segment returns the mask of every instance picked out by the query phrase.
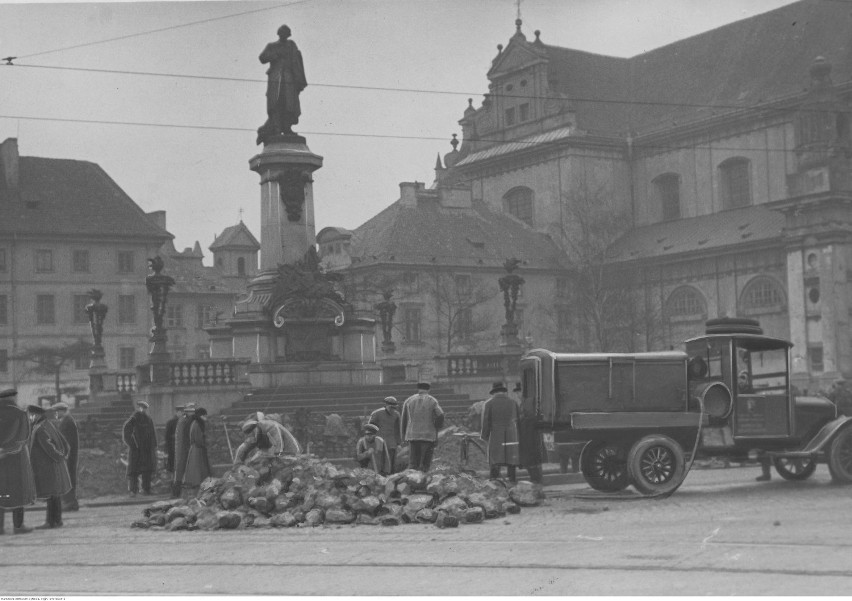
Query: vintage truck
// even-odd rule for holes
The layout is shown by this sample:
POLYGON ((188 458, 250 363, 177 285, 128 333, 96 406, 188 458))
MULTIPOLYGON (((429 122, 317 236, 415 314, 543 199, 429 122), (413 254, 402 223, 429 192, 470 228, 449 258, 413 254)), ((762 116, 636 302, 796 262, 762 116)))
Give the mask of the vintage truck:
POLYGON ((790 341, 764 335, 758 322, 749 319, 721 318, 708 321, 705 334, 686 341, 684 351, 636 353, 556 353, 542 349, 529 350, 521 360, 522 406, 527 415, 535 415, 546 441, 565 444, 585 442, 580 458, 582 473, 591 487, 603 491, 620 491, 631 484, 644 495, 669 495, 679 487, 697 456, 722 456, 740 459, 757 450, 770 458, 781 476, 792 481, 809 478, 819 462, 827 462, 833 481, 844 484, 852 483, 852 416, 838 416, 833 402, 821 397, 793 396, 790 375, 790 341))

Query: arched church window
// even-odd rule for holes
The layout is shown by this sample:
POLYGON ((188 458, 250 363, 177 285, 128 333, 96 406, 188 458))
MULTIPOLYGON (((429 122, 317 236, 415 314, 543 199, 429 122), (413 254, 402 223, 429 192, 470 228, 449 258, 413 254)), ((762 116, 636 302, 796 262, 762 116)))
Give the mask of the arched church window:
POLYGON ((751 192, 750 161, 743 157, 735 157, 722 162, 719 167, 719 182, 722 204, 725 209, 730 209, 748 206, 752 204, 751 192))
POLYGON ((781 286, 775 279, 765 276, 758 276, 749 282, 744 289, 741 296, 740 305, 745 312, 770 312, 783 310, 786 303, 786 296, 781 286))
POLYGON ((680 176, 675 173, 665 173, 655 178, 653 182, 658 201, 661 211, 662 220, 667 221, 681 218, 680 195, 680 176))
POLYGON ((505 211, 531 226, 534 226, 533 215, 533 191, 525 187, 518 187, 509 191, 504 197, 504 207, 505 211))
POLYGON ((677 320, 687 320, 689 319, 702 320, 706 317, 706 303, 703 296, 698 290, 691 286, 683 286, 674 290, 671 294, 666 304, 666 312, 668 317, 677 320))

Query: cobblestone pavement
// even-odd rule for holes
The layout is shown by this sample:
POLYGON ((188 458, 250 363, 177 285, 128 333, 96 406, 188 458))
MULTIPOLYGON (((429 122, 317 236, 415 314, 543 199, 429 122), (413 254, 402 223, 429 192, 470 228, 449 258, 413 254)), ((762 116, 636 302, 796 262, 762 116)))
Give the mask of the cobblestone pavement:
MULTIPOLYGON (((154 532, 128 528, 141 511, 141 505, 87 507, 65 516, 65 528, 0 538, 0 594, 89 594, 474 595, 707 595, 766 595, 847 594, 852 588, 852 529, 849 525, 852 488, 831 485, 825 465, 807 482, 754 482, 759 468, 693 470, 679 491, 668 499, 649 500, 634 494, 602 495, 579 483, 550 486, 543 507, 524 509, 520 515, 442 531, 430 525, 321 527, 317 528, 199 532, 154 532)), ((40 513, 27 513, 30 526, 39 522, 40 513)))

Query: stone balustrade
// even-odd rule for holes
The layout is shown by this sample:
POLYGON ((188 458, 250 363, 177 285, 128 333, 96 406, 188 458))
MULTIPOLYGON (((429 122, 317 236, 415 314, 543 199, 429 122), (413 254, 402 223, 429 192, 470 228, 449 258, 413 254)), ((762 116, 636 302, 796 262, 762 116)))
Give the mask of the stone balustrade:
POLYGON ((125 372, 121 371, 115 373, 116 380, 115 381, 115 391, 122 393, 131 393, 136 391, 136 372, 128 371, 125 372))
MULTIPOLYGON (((452 378, 478 376, 500 376, 505 373, 508 367, 507 360, 511 361, 511 359, 504 355, 494 354, 466 354, 464 355, 451 355, 445 357, 447 364, 447 377, 452 378)), ((515 366, 518 359, 514 358, 515 366)))

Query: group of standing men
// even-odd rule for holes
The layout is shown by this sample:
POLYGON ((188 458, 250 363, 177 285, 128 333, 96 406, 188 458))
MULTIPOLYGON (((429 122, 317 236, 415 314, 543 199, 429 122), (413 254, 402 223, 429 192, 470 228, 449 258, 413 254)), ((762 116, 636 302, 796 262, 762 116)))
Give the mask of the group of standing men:
POLYGON ((76 459, 78 442, 76 424, 68 412, 68 406, 61 402, 50 408, 56 410, 59 418, 59 427, 47 418, 47 410, 37 405, 29 405, 25 411, 17 406, 17 390, 11 389, 0 392, 0 534, 5 534, 5 509, 12 509, 13 534, 31 533, 31 528, 24 525, 24 507, 33 503, 37 498, 47 500, 46 521, 35 529, 46 529, 62 527, 63 495, 65 508, 70 511, 78 509, 76 494, 76 459), (63 428, 67 435, 60 432, 63 428))
MULTIPOLYGON (((166 470, 173 474, 171 489, 171 496, 176 499, 185 493, 192 494, 211 473, 206 432, 208 413, 205 408, 190 404, 175 407, 175 414, 165 425, 166 470)), ((154 449, 156 449, 156 440, 154 440, 154 449)))

